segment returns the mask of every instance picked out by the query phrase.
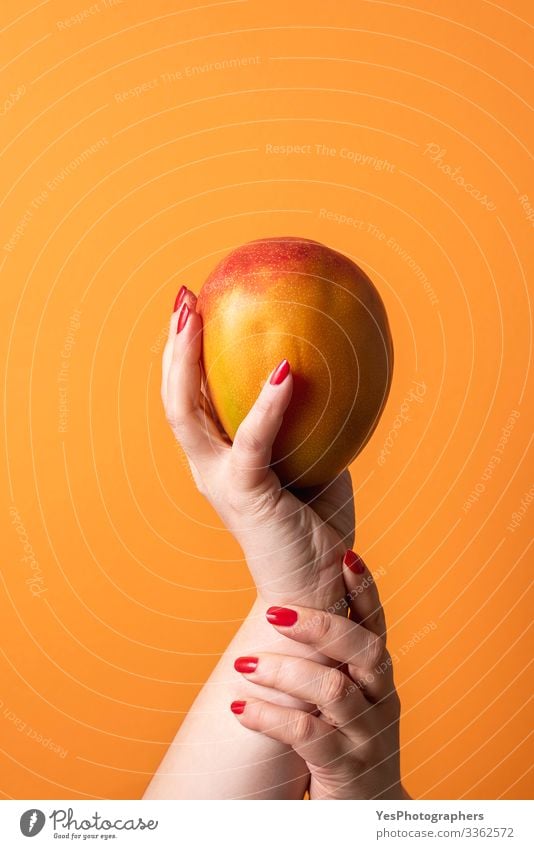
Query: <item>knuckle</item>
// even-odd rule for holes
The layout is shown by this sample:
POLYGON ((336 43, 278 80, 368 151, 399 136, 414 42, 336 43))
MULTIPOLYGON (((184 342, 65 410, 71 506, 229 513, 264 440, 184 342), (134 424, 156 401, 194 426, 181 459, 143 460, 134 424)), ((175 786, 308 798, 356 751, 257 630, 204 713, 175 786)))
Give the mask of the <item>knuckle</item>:
POLYGON ((370 634, 365 648, 363 654, 363 664, 366 668, 373 669, 379 662, 383 654, 385 647, 385 642, 383 638, 374 634, 370 634))
POLYGON ((274 406, 273 399, 265 396, 260 396, 257 400, 254 406, 255 407, 255 411, 259 413, 263 416, 269 416, 273 412, 274 406))
POLYGON ((373 618, 373 622, 375 633, 378 633, 385 641, 386 637, 386 624, 385 615, 381 607, 377 611, 373 618))
POLYGON ((198 470, 195 464, 187 457, 191 473, 196 486, 198 491, 202 496, 206 497, 210 497, 210 492, 204 481, 203 477, 198 470))
POLYGON ((344 674, 338 669, 331 669, 322 675, 320 685, 319 704, 326 706, 340 702, 345 698, 347 690, 347 682, 344 674))
POLYGON ((398 693, 396 689, 393 689, 389 696, 389 701, 392 712, 396 717, 400 716, 401 712, 401 701, 398 693))
POLYGON ((270 685, 274 690, 284 691, 285 676, 283 663, 281 661, 277 661, 272 672, 272 680, 270 685))
POLYGON ((258 729, 262 730, 267 731, 271 729, 272 724, 269 720, 268 711, 267 706, 262 702, 258 702, 255 706, 255 723, 258 729))
POLYGON ((178 437, 179 432, 183 429, 184 425, 184 418, 178 410, 174 405, 167 404, 165 411, 166 419, 169 425, 173 431, 178 437))
POLYGON ((193 412, 184 412, 175 407, 166 408, 166 419, 177 441, 186 453, 190 452, 194 453, 198 444, 198 431, 197 424, 193 412))
POLYGON ((372 764, 376 757, 376 740, 371 740, 368 738, 361 738, 354 746, 352 753, 356 768, 367 772, 370 768, 370 764, 372 764))
POLYGON ((172 394, 170 396, 168 392, 168 387, 162 383, 161 388, 161 395, 165 417, 168 423, 171 424, 171 421, 175 416, 176 409, 173 401, 172 394))
POLYGON ((263 454, 265 450, 265 446, 261 439, 255 434, 251 427, 246 426, 238 429, 234 442, 234 446, 238 452, 257 454, 263 454))
POLYGON ((316 617, 314 617, 315 621, 314 631, 316 639, 320 641, 327 639, 331 630, 332 622, 332 615, 324 611, 318 611, 316 617))
POLYGON ((315 723, 313 718, 309 713, 300 712, 293 722, 293 736, 296 742, 302 743, 311 740, 314 734, 315 723))

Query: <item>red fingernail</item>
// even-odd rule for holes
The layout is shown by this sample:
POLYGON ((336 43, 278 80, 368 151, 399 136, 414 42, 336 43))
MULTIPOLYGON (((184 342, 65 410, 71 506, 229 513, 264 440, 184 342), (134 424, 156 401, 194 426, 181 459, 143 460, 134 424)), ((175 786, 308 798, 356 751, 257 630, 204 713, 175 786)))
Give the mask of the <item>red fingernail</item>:
POLYGON ((181 332, 185 326, 189 316, 190 312, 188 305, 184 303, 181 308, 179 315, 177 327, 177 333, 181 332))
POLYGON ((255 671, 257 667, 258 663, 258 657, 238 657, 234 663, 235 670, 241 673, 251 673, 255 671))
POLYGON ((365 565, 362 560, 360 556, 351 550, 347 550, 343 560, 343 564, 349 568, 353 572, 362 575, 365 571, 365 565))
POLYGON ((290 369, 290 364, 285 358, 277 367, 273 373, 270 379, 270 385, 280 385, 285 379, 289 373, 290 369))
POLYGON ((230 706, 232 712, 238 715, 243 714, 245 708, 246 702, 244 701, 233 701, 230 706))
POLYGON ((294 610, 282 607, 274 606, 268 609, 266 613, 266 617, 269 622, 274 625, 288 627, 294 625, 298 619, 298 613, 294 610))
POLYGON ((186 286, 181 286, 181 287, 177 295, 174 305, 173 312, 177 312, 176 311, 182 302, 184 297, 187 290, 186 286))

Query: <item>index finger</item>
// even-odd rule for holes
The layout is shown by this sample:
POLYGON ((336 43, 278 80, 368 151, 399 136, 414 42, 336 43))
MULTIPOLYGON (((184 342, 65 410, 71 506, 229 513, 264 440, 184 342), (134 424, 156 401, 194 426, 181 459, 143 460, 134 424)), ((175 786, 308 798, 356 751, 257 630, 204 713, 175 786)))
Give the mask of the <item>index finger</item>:
POLYGON ((324 610, 320 610, 294 605, 288 607, 270 607, 266 614, 267 620, 283 635, 304 644, 334 660, 354 666, 363 671, 370 671, 377 665, 383 653, 385 643, 381 637, 361 625, 346 618, 324 610))
POLYGON ((363 626, 347 618, 330 612, 292 605, 289 607, 270 607, 267 612, 267 619, 282 633, 289 638, 308 645, 313 649, 346 666, 349 675, 354 682, 354 686, 362 690, 370 701, 377 702, 394 695, 392 660, 386 651, 384 639, 363 626))

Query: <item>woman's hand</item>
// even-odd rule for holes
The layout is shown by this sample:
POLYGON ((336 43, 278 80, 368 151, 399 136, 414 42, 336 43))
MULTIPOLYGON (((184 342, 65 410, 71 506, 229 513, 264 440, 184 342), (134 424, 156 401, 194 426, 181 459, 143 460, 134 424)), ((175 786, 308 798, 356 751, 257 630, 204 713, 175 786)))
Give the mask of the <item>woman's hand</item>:
POLYGON ((279 654, 261 653, 257 656, 237 658, 234 667, 250 681, 312 704, 309 712, 260 699, 233 702, 231 707, 242 725, 292 747, 304 760, 310 772, 310 799, 410 798, 401 785, 399 757, 399 725, 400 703, 393 681, 391 659, 385 648, 385 621, 376 586, 360 558, 354 555, 344 560, 344 577, 350 600, 350 619, 329 612, 293 605, 289 608, 269 608, 267 618, 281 634, 339 663, 336 669, 305 658, 279 654))
POLYGON ((291 398, 293 383, 289 362, 275 363, 254 405, 240 426, 232 444, 217 423, 205 388, 200 360, 202 340, 202 320, 196 309, 196 297, 183 286, 176 301, 168 339, 163 355, 161 394, 167 418, 176 438, 184 449, 196 484, 240 543, 261 596, 265 601, 281 603, 297 600, 310 606, 325 607, 343 596, 344 588, 340 566, 345 551, 352 546, 354 535, 354 511, 351 479, 348 470, 321 489, 300 492, 299 496, 283 488, 270 466, 272 446, 291 398))

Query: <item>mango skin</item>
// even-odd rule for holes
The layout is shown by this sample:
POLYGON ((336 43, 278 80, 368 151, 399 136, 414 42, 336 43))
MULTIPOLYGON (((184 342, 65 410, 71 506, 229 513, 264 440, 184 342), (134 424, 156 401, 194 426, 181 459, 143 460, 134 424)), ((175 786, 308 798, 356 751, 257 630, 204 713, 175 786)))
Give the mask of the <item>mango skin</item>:
POLYGON ((350 259, 319 242, 296 236, 259 239, 235 249, 218 264, 201 288, 196 307, 203 320, 202 362, 211 401, 224 429, 231 439, 272 371, 284 357, 289 360, 294 381, 294 392, 273 447, 272 466, 283 485, 298 488, 323 484, 332 479, 356 457, 373 434, 389 394, 393 365, 393 345, 386 312, 381 298, 368 276, 350 259))

